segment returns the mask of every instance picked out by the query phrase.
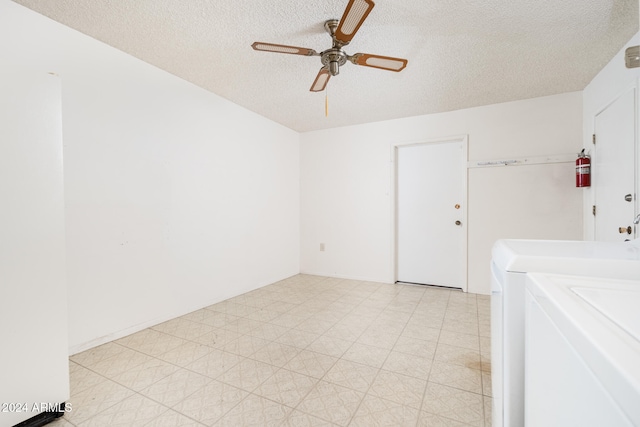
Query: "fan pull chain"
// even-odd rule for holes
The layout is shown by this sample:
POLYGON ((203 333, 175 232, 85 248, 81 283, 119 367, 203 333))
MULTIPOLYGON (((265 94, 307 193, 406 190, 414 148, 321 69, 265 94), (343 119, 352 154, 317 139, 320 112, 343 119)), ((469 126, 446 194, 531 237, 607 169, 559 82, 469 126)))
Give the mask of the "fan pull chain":
POLYGON ((326 88, 325 91, 325 117, 328 117, 328 88, 326 88))

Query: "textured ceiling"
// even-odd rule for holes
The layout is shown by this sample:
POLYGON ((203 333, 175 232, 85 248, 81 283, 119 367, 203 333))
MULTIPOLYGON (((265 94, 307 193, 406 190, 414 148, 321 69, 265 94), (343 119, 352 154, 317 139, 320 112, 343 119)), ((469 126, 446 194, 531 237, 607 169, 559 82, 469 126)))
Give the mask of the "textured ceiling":
POLYGON ((294 0, 257 1, 253 0, 13 0, 19 3, 297 131, 306 131, 452 110, 584 89, 593 77, 638 30, 638 0, 376 0, 376 6, 345 51, 350 54, 358 52, 405 58, 410 62, 400 74, 346 63, 328 85, 329 116, 325 118, 325 93, 310 93, 309 89, 321 65, 319 58, 253 51, 251 43, 258 41, 312 48, 319 52, 331 47, 331 39, 322 27, 325 20, 342 16, 348 0, 321 0, 313 2, 294 0))

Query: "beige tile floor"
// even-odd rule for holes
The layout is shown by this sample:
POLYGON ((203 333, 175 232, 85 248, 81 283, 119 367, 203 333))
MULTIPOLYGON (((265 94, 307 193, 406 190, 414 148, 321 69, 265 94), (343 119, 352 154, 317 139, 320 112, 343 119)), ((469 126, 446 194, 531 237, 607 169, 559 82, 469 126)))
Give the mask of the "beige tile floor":
POLYGON ((488 297, 456 291, 421 286, 384 284, 304 275, 298 275, 285 280, 197 311, 70 357, 72 411, 49 426, 55 427, 268 426, 403 426, 438 427, 491 426, 490 345, 490 313, 488 297))

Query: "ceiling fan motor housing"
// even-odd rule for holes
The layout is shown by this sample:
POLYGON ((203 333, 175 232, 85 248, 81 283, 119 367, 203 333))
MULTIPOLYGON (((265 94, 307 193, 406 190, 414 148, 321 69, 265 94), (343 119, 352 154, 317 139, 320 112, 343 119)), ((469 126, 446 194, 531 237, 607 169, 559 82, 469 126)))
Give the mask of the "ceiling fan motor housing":
POLYGON ((347 60, 347 54, 339 48, 331 48, 321 53, 321 61, 324 66, 328 66, 330 72, 332 76, 336 76, 339 72, 339 67, 345 64, 347 60))
POLYGON ((331 49, 326 50, 321 53, 321 61, 324 66, 327 66, 332 76, 335 76, 339 74, 339 67, 345 64, 347 59, 347 54, 340 49, 348 43, 342 43, 335 38, 335 33, 340 21, 336 19, 330 19, 325 22, 324 27, 327 32, 332 37, 333 45, 331 49))

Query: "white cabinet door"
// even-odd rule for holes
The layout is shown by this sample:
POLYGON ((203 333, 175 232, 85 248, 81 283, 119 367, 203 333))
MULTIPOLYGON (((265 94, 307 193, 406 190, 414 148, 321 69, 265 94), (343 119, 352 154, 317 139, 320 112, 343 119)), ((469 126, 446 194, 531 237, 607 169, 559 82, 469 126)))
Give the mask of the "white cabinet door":
POLYGON ((3 340, 0 355, 0 403, 27 404, 18 411, 14 406, 10 412, 0 412, 0 426, 12 426, 41 413, 33 405, 62 403, 69 398, 67 304, 66 294, 61 104, 60 85, 57 77, 47 74, 4 74, 0 72, 0 284, 2 291, 0 299, 0 336, 3 340))
POLYGON ((459 288, 466 290, 466 201, 466 141, 451 141, 397 147, 397 280, 403 282, 434 285, 459 288))

